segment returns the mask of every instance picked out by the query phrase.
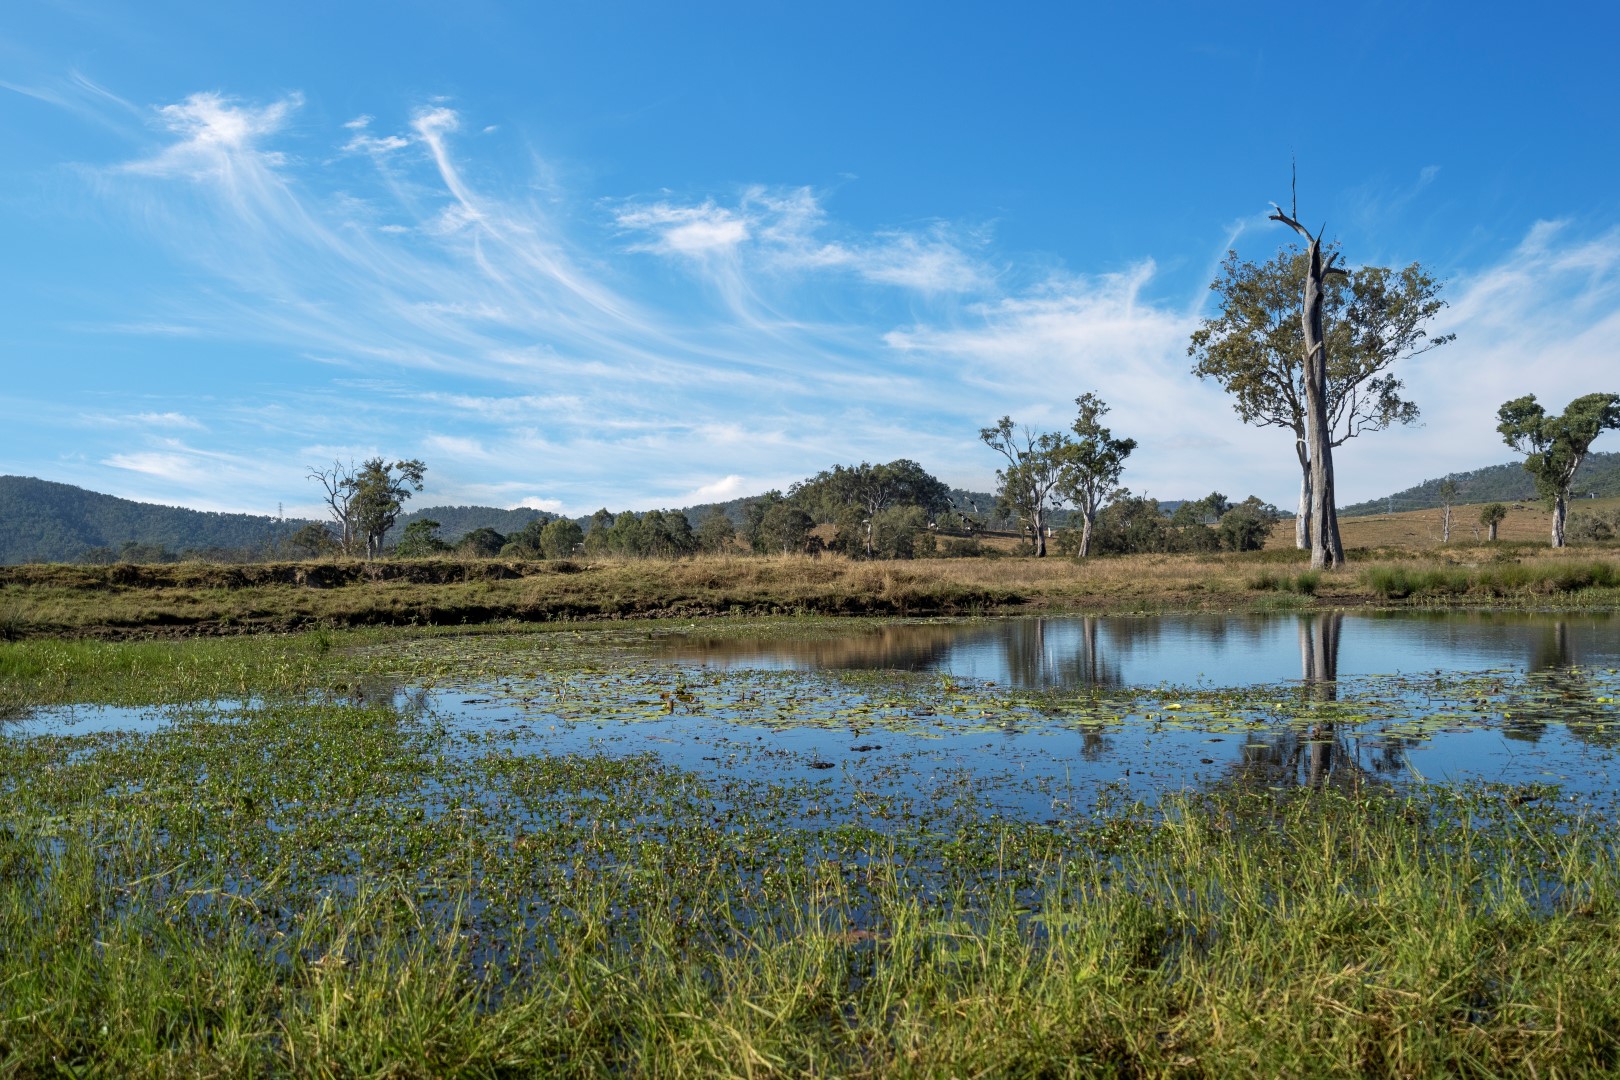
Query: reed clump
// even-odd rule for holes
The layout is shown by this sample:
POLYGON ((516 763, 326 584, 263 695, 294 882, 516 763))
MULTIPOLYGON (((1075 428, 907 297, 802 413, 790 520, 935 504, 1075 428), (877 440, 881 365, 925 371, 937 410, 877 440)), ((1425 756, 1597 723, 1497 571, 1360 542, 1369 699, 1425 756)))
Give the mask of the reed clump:
POLYGON ((1385 565, 1369 567, 1362 572, 1363 583, 1380 598, 1399 600, 1414 597, 1507 599, 1544 597, 1620 588, 1620 564, 1597 560, 1540 560, 1521 562, 1494 562, 1472 566, 1448 565, 1385 565))

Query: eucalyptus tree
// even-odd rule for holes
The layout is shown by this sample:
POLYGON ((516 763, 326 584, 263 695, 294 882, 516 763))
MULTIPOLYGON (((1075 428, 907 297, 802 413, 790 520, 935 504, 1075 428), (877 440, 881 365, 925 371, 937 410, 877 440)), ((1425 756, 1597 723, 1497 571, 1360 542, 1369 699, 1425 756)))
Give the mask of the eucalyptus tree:
POLYGON ((1451 536, 1453 517, 1453 509, 1456 504, 1459 494, 1459 486, 1453 477, 1448 476, 1439 483, 1437 490, 1437 497, 1442 509, 1442 544, 1449 543, 1451 536))
POLYGON ((770 505, 761 516, 759 527, 760 542, 764 550, 773 552, 779 550, 785 555, 804 551, 816 524, 809 514, 792 501, 780 501, 770 505))
POLYGON ((394 550, 395 555, 402 558, 424 558, 443 553, 448 550, 448 546, 438 535, 440 522, 429 519, 418 519, 405 526, 402 535, 394 550))
POLYGON ((1082 527, 1078 556, 1082 558, 1089 556, 1097 513, 1109 500, 1118 487, 1125 461, 1138 444, 1131 438, 1116 439, 1100 420, 1110 409, 1097 395, 1087 392, 1075 399, 1080 412, 1072 427, 1076 439, 1065 453, 1057 491, 1061 499, 1072 503, 1082 516, 1082 527))
POLYGON ((916 506, 929 514, 943 513, 950 505, 950 489, 911 459, 899 459, 890 463, 875 465, 863 462, 856 466, 837 465, 791 487, 787 497, 819 522, 838 522, 860 529, 865 557, 872 558, 875 552, 875 523, 885 511, 902 506, 916 506))
POLYGON ((718 554, 731 550, 735 545, 737 530, 736 525, 724 511, 715 506, 701 521, 695 530, 700 550, 709 554, 718 554))
POLYGON ((981 441, 1007 458, 1008 467, 997 472, 1000 489, 997 495, 1032 529, 1036 557, 1045 557, 1047 523, 1050 512, 1063 504, 1063 484, 1069 478, 1075 445, 1065 432, 1036 433, 1028 427, 1017 428, 1009 416, 1003 416, 995 426, 980 429, 981 441))
POLYGON ((1531 394, 1505 403, 1498 409, 1499 430, 1508 446, 1527 456, 1523 467, 1533 476, 1540 494, 1553 506, 1551 547, 1565 547, 1565 526, 1568 501, 1574 477, 1595 438, 1602 432, 1620 427, 1620 394, 1592 393, 1573 400, 1560 416, 1549 415, 1531 394))
POLYGON ((1188 352, 1195 359, 1194 374, 1219 383, 1234 399, 1234 408, 1245 423, 1282 428, 1292 434, 1302 477, 1295 545, 1311 549, 1318 501, 1330 517, 1319 534, 1329 562, 1342 560, 1332 493, 1315 484, 1318 469, 1331 481, 1331 451, 1363 433, 1417 421, 1420 409, 1402 396, 1403 382, 1389 370, 1394 364, 1453 340, 1454 335, 1430 335, 1426 325, 1445 305, 1440 296, 1443 284, 1417 262, 1400 270, 1369 266, 1347 271, 1336 264, 1340 256, 1279 209, 1272 217, 1301 233, 1308 241, 1306 248, 1284 247, 1269 261, 1252 264, 1229 252, 1211 289, 1219 296, 1220 311, 1193 333, 1188 352), (1323 451, 1313 457, 1312 416, 1318 414, 1323 451))
POLYGON ((549 559, 563 559, 573 555, 575 551, 584 541, 584 532, 577 522, 567 517, 558 517, 548 522, 541 528, 538 539, 538 545, 542 554, 549 559))
POLYGON ((350 498, 348 509, 352 516, 354 533, 365 541, 367 555, 372 558, 381 553, 383 540, 402 512, 404 500, 423 489, 426 464, 414 458, 390 463, 380 457, 365 460, 349 482, 350 498))

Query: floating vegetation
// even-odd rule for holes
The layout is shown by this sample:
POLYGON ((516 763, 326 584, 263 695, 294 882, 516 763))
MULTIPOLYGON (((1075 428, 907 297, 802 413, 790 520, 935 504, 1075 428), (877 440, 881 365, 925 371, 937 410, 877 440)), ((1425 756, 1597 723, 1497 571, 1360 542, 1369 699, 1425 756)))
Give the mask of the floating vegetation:
MULTIPOLYGON (((1432 672, 1234 686, 1037 686, 931 670, 704 667, 675 624, 589 632, 338 635, 189 644, 166 658, 126 644, 53 653, 38 641, 7 646, 15 693, 32 705, 102 700, 110 711, 35 712, 0 733, 0 1063, 11 1073, 393 1075, 1378 1075, 1473 1074, 1602 1075, 1620 1067, 1620 1006, 1612 992, 1620 898, 1613 768, 1620 672, 1603 666, 1432 672)), ((773 623, 760 636, 791 636, 795 624, 773 623)))

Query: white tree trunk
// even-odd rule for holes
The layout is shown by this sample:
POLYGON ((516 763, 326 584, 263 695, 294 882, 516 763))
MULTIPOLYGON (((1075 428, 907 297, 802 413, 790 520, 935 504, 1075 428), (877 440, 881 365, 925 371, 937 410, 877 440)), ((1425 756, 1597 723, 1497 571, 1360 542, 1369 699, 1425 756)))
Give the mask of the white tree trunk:
POLYGON ((1302 550, 1310 550, 1311 495, 1310 470, 1307 460, 1302 457, 1302 475, 1299 502, 1296 518, 1295 532, 1296 536, 1296 548, 1302 550))
POLYGON ((1554 500, 1551 542, 1552 548, 1561 548, 1565 546, 1565 528, 1567 509, 1567 494, 1563 489, 1556 493, 1554 500))

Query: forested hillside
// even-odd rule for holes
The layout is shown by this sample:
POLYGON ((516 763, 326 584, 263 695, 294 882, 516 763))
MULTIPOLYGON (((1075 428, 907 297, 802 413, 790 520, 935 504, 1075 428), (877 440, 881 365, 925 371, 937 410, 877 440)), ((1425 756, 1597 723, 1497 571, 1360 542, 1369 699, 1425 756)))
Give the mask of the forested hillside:
POLYGON ((211 552, 253 556, 270 548, 306 523, 263 516, 209 512, 137 502, 89 491, 75 486, 19 476, 0 476, 0 563, 110 561, 126 551, 148 562, 158 553, 211 552))
MULTIPOLYGON (((1537 499, 1535 484, 1520 462, 1516 461, 1450 476, 1458 486, 1457 503, 1522 502, 1537 499)), ((1439 492, 1443 477, 1431 479, 1393 495, 1339 508, 1340 517, 1346 517, 1435 508, 1440 505, 1439 492)), ((1585 460, 1576 474, 1573 490, 1575 498, 1620 496, 1620 453, 1592 452, 1585 460)))

